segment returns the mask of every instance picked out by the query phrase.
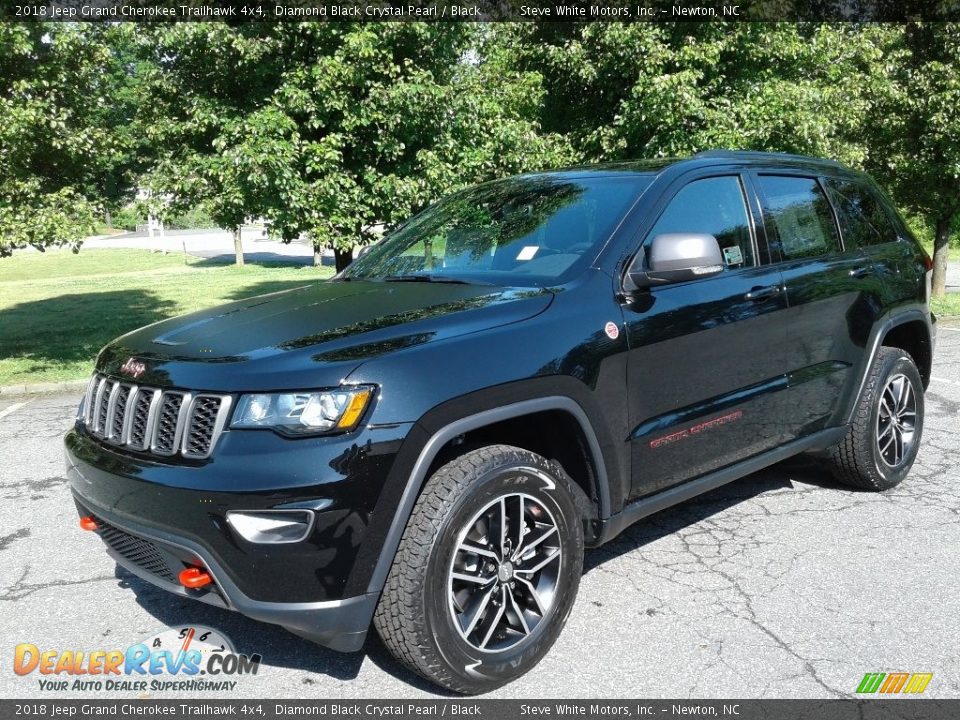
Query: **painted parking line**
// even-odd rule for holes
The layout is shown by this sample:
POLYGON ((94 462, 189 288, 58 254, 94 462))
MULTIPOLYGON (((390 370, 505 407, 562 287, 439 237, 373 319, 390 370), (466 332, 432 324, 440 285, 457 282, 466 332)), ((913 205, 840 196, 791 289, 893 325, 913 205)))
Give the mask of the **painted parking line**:
POLYGON ((937 330, 940 331, 956 332, 960 332, 960 328, 952 327, 938 327, 937 330))
POLYGON ((15 412, 28 404, 29 404, 30 400, 19 403, 15 403, 4 410, 0 412, 0 420, 15 412))

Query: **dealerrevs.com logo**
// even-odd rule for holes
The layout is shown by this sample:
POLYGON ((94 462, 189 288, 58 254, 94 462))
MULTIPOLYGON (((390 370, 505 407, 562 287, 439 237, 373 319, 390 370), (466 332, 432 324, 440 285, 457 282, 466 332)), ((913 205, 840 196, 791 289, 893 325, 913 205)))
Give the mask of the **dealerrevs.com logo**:
POLYGON ((246 655, 236 653, 233 645, 222 633, 207 627, 192 626, 164 630, 124 649, 98 649, 88 650, 66 649, 42 649, 31 642, 16 645, 14 656, 14 672, 21 676, 36 675, 40 691, 65 691, 130 692, 180 691, 191 692, 235 690, 237 676, 257 674, 261 660, 260 654, 246 655))

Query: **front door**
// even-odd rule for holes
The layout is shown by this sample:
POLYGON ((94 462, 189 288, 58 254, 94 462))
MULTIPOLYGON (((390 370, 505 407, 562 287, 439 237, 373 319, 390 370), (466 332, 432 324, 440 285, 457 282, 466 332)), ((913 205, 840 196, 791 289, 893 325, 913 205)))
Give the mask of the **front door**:
POLYGON ((783 412, 786 331, 781 318, 786 306, 780 271, 767 263, 765 248, 758 246, 752 218, 757 209, 755 203, 748 205, 741 176, 734 174, 694 179, 677 191, 644 239, 640 252, 644 252, 654 237, 664 233, 706 233, 717 237, 726 264, 722 273, 700 280, 656 287, 632 297, 623 307, 629 339, 628 383, 634 499, 696 477, 779 444, 781 432, 778 420, 783 412))

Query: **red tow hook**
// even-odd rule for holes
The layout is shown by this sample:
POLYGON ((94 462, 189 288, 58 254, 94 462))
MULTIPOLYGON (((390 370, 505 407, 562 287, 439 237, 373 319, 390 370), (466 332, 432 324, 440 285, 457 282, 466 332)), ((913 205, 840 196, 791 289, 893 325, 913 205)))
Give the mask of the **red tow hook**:
POLYGON ((200 588, 212 583, 212 579, 209 574, 200 568, 196 567, 187 567, 179 573, 179 581, 181 585, 188 588, 195 589, 200 588))
POLYGON ((95 531, 98 529, 98 525, 96 521, 93 517, 89 516, 85 516, 80 518, 79 522, 80 528, 86 531, 95 531))

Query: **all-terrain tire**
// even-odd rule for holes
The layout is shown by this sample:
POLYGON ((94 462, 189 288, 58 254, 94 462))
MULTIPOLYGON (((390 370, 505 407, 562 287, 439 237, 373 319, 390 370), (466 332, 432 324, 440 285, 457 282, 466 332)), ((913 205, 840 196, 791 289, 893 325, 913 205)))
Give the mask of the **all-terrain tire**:
MULTIPOLYGON (((908 473, 916 457, 922 435, 924 408, 923 386, 919 372, 912 358, 900 348, 881 347, 871 367, 851 425, 845 438, 830 450, 829 460, 834 477, 843 484, 860 489, 880 491, 892 488, 901 482, 908 473), (904 377, 913 398, 914 410, 909 443, 904 443, 901 457, 893 463, 894 453, 888 449, 886 457, 881 447, 891 441, 889 433, 882 438, 877 437, 889 426, 889 398, 884 396, 890 383, 904 377)), ((909 422, 911 416, 905 415, 904 425, 909 422)))
POLYGON ((492 445, 468 452, 440 468, 427 481, 408 522, 374 617, 374 624, 387 649, 405 666, 436 684, 459 693, 474 694, 492 690, 524 674, 542 659, 559 635, 575 599, 582 570, 583 531, 577 493, 583 494, 559 465, 529 451, 506 445, 492 445), (487 603, 474 632, 479 639, 481 627, 498 627, 486 649, 477 649, 482 643, 464 635, 464 626, 470 627, 467 611, 486 599, 480 591, 459 609, 453 572, 464 563, 464 552, 482 572, 492 573, 491 603, 508 608, 498 617, 487 603), (516 578, 533 578, 532 589, 548 574, 554 586, 548 609, 538 614, 522 608, 539 607, 541 598, 524 604, 522 581, 510 584, 516 578), (538 523, 537 518, 549 519, 556 529, 535 548, 523 551, 542 553, 547 559, 547 568, 534 575, 520 575, 525 560, 520 550, 545 530, 551 523, 538 523), (476 536, 478 546, 494 548, 493 540, 515 532, 519 535, 515 547, 508 538, 505 552, 498 546, 499 559, 471 556, 462 544, 476 536), (519 520, 511 520, 503 510, 503 533, 496 529, 496 516, 484 512, 497 512, 509 502, 519 520), (479 528, 487 527, 485 536, 466 534, 479 528), (511 557, 516 557, 517 576, 512 575, 511 557), (531 626, 526 635, 519 631, 531 626), (549 561, 555 551, 559 557, 549 561))

